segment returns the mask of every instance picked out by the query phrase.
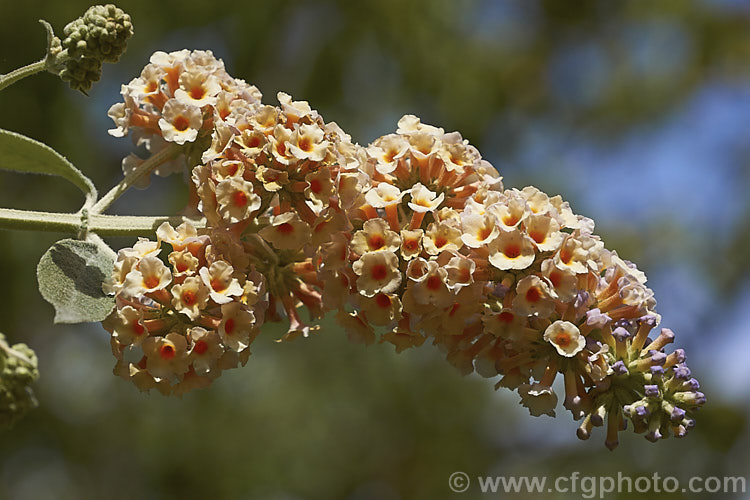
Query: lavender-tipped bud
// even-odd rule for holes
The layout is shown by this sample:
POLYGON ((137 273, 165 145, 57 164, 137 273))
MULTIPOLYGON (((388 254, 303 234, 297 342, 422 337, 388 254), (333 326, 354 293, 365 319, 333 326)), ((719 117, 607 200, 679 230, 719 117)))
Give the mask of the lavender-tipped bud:
POLYGON ((657 385, 644 385, 645 395, 648 397, 654 398, 658 398, 660 393, 657 385))

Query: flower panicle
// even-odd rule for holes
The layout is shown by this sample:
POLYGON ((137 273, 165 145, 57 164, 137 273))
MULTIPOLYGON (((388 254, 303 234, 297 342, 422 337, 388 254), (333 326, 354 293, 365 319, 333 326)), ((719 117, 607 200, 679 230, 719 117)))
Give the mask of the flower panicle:
MULTIPOLYGON (((313 321, 330 311, 352 341, 370 345, 377 341, 393 344, 397 352, 432 342, 463 375, 474 372, 518 393, 531 415, 555 415, 558 397, 552 385, 560 375, 564 383, 563 405, 580 424, 577 436, 586 440, 596 427, 607 426, 605 445, 615 448, 618 433, 629 425, 650 440, 685 436, 705 398, 685 363, 684 350, 665 351, 676 335, 661 327, 653 292, 646 285, 646 275, 603 244, 591 219, 575 214, 567 202, 533 187, 506 189, 499 174, 466 139, 406 114, 395 130, 363 148, 334 123, 325 121, 308 103, 279 92, 276 105, 263 104, 258 89, 228 75, 222 62, 207 51, 186 51, 155 54, 140 76, 122 88, 124 101, 111 107, 115 136, 131 135, 152 152, 170 142, 190 146, 174 169, 189 167, 191 195, 187 211, 205 217, 208 229, 198 232, 191 225, 159 227, 156 241, 141 240, 120 252, 107 290, 116 296, 117 308, 104 324, 111 333, 117 373, 142 388, 175 394, 210 384, 224 369, 246 363, 249 349, 264 321, 288 320, 290 326, 281 341, 308 336, 316 328, 301 316, 305 309, 313 321), (160 253, 164 244, 171 248, 165 259, 160 253)), ((131 156, 123 162, 127 171, 143 160, 131 156)))

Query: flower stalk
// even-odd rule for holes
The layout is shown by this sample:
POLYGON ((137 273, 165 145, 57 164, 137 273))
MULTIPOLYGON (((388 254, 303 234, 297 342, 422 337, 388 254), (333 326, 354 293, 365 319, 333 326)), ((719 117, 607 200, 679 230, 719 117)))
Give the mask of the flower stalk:
POLYGON ((4 75, 0 75, 0 90, 2 90, 16 82, 22 79, 45 70, 47 61, 46 57, 36 62, 25 66, 24 66, 4 75))

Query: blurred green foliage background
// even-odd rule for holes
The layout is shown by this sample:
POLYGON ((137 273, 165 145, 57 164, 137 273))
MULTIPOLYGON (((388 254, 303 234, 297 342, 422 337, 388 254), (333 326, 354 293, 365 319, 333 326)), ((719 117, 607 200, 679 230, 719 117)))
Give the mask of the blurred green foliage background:
MULTIPOLYGON (((0 499, 22 500, 128 498, 401 499, 483 498, 475 484, 466 494, 451 494, 448 476, 458 470, 477 475, 631 475, 750 477, 750 343, 748 265, 750 225, 750 3, 740 0, 595 1, 509 0, 345 0, 216 2, 130 0, 118 4, 132 15, 136 34, 120 64, 104 68, 104 78, 87 97, 72 91, 50 75, 41 74, 5 90, 0 97, 0 125, 46 142, 71 160, 105 190, 120 178, 119 161, 133 148, 128 140, 110 138, 106 109, 119 99, 119 85, 136 76, 154 50, 210 49, 225 62, 230 73, 257 85, 271 104, 280 89, 307 101, 363 144, 394 130, 399 116, 413 112, 429 123, 460 131, 498 168, 511 188, 531 184, 568 199, 575 210, 595 219, 606 244, 647 271, 666 325, 674 328, 709 401, 688 438, 651 444, 639 436, 624 434, 620 448, 613 453, 604 449, 602 434, 580 443, 569 415, 531 419, 510 392, 494 392, 491 382, 472 375, 463 379, 431 346, 396 356, 388 346, 354 346, 328 321, 316 337, 275 345, 281 329, 269 324, 246 368, 227 372, 211 388, 177 399, 145 395, 113 375, 108 336, 98 325, 52 326, 53 312, 36 291, 35 266, 40 256, 60 235, 0 231, 0 329, 14 342, 25 341, 38 352, 42 377, 36 389, 41 406, 12 430, 0 433, 0 499)), ((50 21, 58 32, 90 5, 81 1, 26 0, 0 2, 0 73, 39 59, 46 43, 38 17, 50 21)), ((76 211, 82 201, 75 189, 55 179, 0 173, 0 207, 76 211)), ((175 177, 155 180, 150 190, 130 193, 115 204, 113 214, 171 214, 185 203, 186 185, 175 177)), ((660 498, 715 498, 711 494, 652 494, 660 498)), ((115 249, 132 242, 112 239, 115 249)), ((582 498, 573 493, 548 498, 582 498)))

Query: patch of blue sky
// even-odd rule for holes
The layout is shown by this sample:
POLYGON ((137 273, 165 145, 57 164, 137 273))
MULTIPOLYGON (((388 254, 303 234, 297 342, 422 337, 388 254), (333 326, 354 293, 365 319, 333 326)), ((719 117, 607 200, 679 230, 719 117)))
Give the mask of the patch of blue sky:
POLYGON ((605 218, 646 223, 656 217, 722 234, 733 227, 747 204, 746 181, 738 171, 738 162, 750 146, 750 88, 717 84, 701 89, 684 107, 660 124, 640 127, 616 144, 609 146, 598 145, 582 137, 575 141, 563 153, 565 167, 571 169, 570 180, 581 179, 581 184, 573 181, 570 186, 591 213, 596 213, 599 219, 605 218))
POLYGON ((710 323, 710 328, 701 333, 701 337, 695 339, 693 346, 698 347, 688 351, 688 364, 697 378, 704 378, 707 386, 706 391, 709 395, 716 390, 723 396, 732 401, 745 401, 750 405, 750 394, 747 389, 750 379, 750 322, 748 322, 748 311, 750 311, 750 286, 745 286, 737 295, 733 305, 724 309, 722 314, 714 316, 710 323))

